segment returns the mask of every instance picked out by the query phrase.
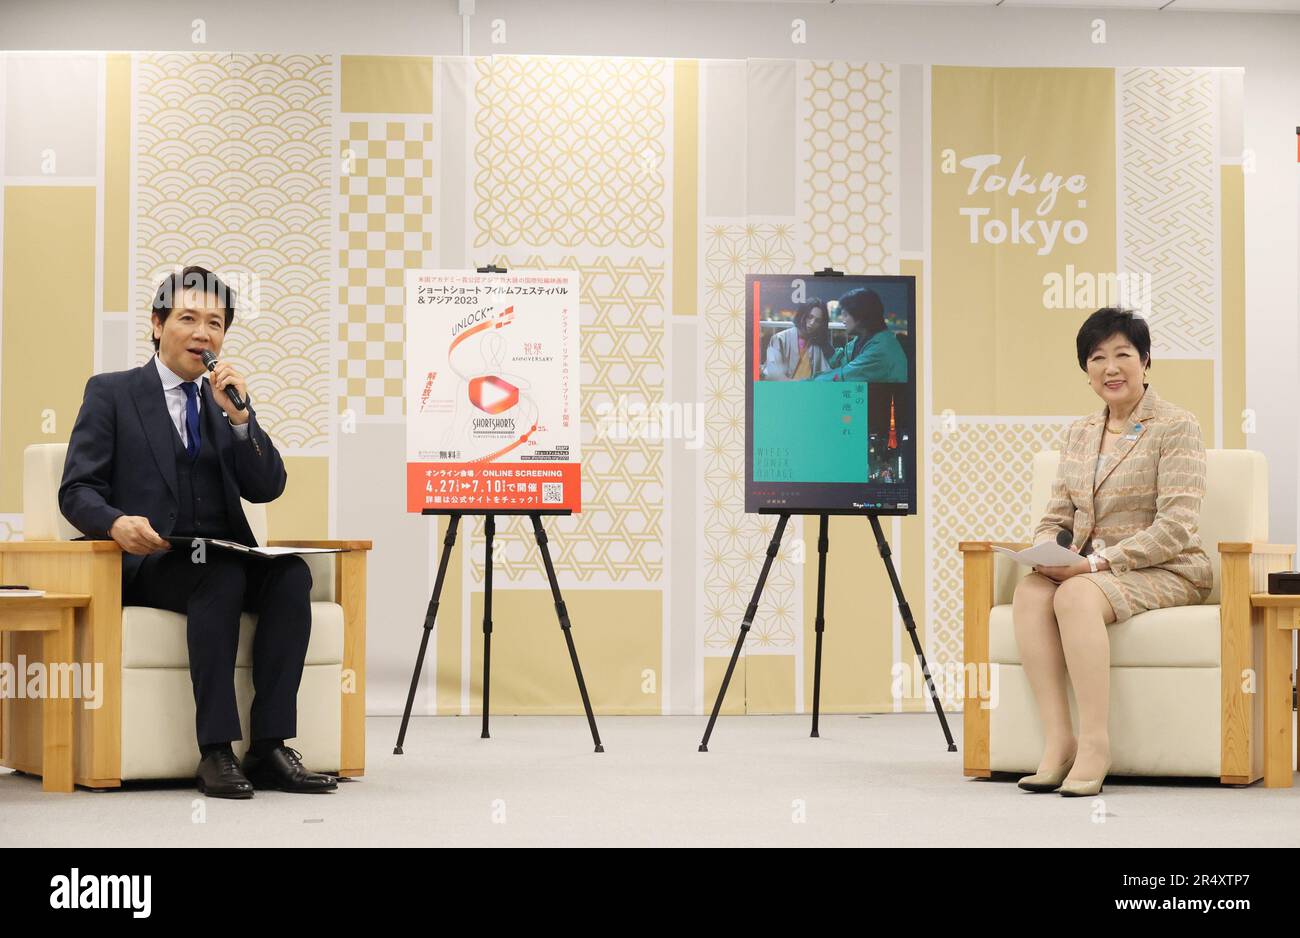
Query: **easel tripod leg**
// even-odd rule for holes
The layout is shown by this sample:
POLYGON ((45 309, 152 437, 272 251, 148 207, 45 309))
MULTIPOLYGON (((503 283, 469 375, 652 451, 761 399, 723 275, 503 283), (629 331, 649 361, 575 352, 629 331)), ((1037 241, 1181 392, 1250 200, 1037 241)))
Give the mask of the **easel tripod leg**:
POLYGON ((571 632, 571 625, 566 606, 561 594, 548 545, 548 537, 544 529, 540 515, 532 513, 531 518, 537 543, 539 547, 553 597, 558 618, 567 646, 595 748, 595 752, 599 753, 604 751, 599 735, 597 726, 571 632))
POLYGON ((403 746, 430 637, 435 624, 447 568, 456 539, 458 525, 461 515, 452 513, 449 520, 439 567, 431 597, 426 612, 420 646, 410 685, 397 741, 394 750, 395 755, 403 755, 403 746))
POLYGON ((482 723, 481 738, 485 739, 489 738, 490 691, 490 669, 492 618, 491 614, 492 604, 493 543, 495 531, 495 516, 490 513, 485 516, 485 581, 483 630, 484 652, 484 662, 482 696, 482 723))
POLYGON ((821 683, 822 647, 825 622, 824 610, 825 600, 826 566, 828 547, 828 515, 822 514, 820 518, 818 549, 819 553, 817 599, 815 626, 815 653, 813 709, 811 737, 815 738, 819 737, 819 706, 821 683))
POLYGON ((732 655, 717 696, 714 706, 698 751, 708 752, 708 744, 746 636, 756 615, 761 596, 774 559, 779 550, 782 537, 790 516, 789 513, 782 513, 767 551, 765 561, 741 626, 732 655))
POLYGON ((948 751, 953 752, 957 750, 932 678, 915 626, 914 620, 892 561, 890 548, 884 537, 878 517, 872 513, 869 517, 880 554, 883 560, 897 600, 900 614, 910 636, 914 651, 920 663, 929 694, 942 728, 947 744, 948 751))

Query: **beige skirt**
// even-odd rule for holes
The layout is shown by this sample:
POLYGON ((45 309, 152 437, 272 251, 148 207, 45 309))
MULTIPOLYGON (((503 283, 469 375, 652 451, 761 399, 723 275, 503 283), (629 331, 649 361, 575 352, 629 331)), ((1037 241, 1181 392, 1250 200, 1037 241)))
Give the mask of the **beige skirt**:
POLYGON ((1149 567, 1130 571, 1120 576, 1111 571, 1079 574, 1095 583, 1107 597, 1116 615, 1116 624, 1144 611, 1180 605, 1198 605, 1203 603, 1210 593, 1210 589, 1198 590, 1190 581, 1180 575, 1159 567, 1149 567))

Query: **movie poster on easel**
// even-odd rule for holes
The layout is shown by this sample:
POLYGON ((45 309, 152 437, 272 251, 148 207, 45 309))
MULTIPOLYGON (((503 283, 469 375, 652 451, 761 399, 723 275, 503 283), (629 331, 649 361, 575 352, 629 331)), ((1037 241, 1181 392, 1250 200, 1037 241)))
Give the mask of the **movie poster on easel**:
POLYGON ((422 270, 406 272, 406 419, 407 511, 417 513, 426 510, 473 512, 579 511, 581 502, 580 442, 579 309, 578 273, 571 271, 524 270, 496 273, 455 270, 422 270))
POLYGON ((916 278, 892 275, 749 274, 746 278, 746 513, 913 514, 917 512, 916 401, 916 278))

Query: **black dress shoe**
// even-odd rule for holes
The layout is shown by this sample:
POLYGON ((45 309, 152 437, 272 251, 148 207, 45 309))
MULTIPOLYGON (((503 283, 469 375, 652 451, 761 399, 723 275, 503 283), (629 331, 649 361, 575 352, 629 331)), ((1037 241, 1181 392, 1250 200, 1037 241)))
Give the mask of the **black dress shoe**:
POLYGON ((254 797, 254 788, 241 770, 238 762, 232 751, 228 749, 210 751, 201 758, 196 774, 198 791, 206 796, 239 799, 245 799, 254 797))
POLYGON ((257 789, 277 789, 282 791, 298 793, 321 793, 333 791, 337 788, 337 780, 332 776, 310 772, 303 766, 300 752, 285 746, 278 746, 261 755, 250 749, 244 760, 243 769, 249 779, 257 789))

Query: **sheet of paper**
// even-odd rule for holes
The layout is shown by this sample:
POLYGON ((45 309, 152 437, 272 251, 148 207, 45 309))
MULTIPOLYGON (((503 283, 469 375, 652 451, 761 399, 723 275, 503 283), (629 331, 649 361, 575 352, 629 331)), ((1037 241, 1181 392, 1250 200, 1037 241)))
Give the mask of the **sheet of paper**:
POLYGON ((1052 541, 1046 541, 1024 550, 1016 551, 997 546, 992 547, 994 551, 1008 556, 1019 563, 1032 566, 1037 565, 1048 566, 1071 565, 1082 559, 1082 555, 1052 541))

